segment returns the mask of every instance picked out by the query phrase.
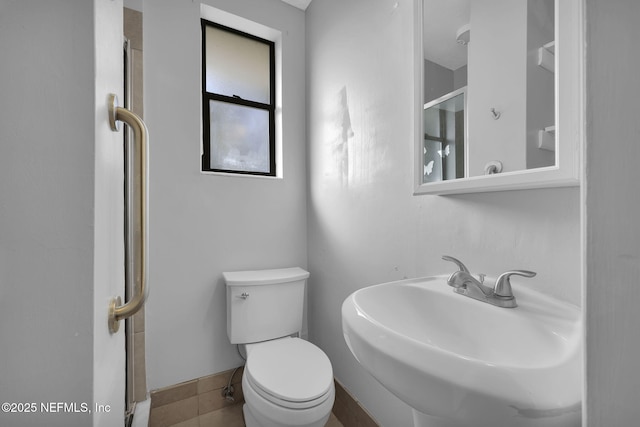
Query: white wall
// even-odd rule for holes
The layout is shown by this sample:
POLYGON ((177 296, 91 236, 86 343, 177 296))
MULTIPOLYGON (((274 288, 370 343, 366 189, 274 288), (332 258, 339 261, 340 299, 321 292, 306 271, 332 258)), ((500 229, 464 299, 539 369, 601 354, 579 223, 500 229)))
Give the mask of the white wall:
POLYGON ((471 41, 468 46, 468 80, 469 84, 467 105, 469 169, 470 176, 484 175, 484 166, 490 161, 498 160, 502 162, 504 172, 526 169, 526 147, 523 143, 526 139, 526 114, 527 88, 526 84, 527 50, 527 0, 484 0, 471 2, 471 41), (501 117, 495 121, 491 113, 491 107, 501 113, 501 117))
POLYGON ((0 402, 37 403, 37 413, 0 414, 0 426, 108 426, 121 422, 124 410, 124 355, 122 333, 113 336, 108 333, 106 318, 108 298, 123 287, 117 266, 121 253, 117 202, 122 183, 121 166, 112 154, 122 143, 106 129, 106 90, 117 90, 121 83, 121 73, 118 64, 121 59, 122 2, 95 2, 58 0, 43 2, 3 1, 0 7, 0 52, 3 58, 0 72, 0 327, 0 402), (39 404, 59 401, 68 404, 111 405, 111 413, 43 413, 39 404), (112 68, 94 72, 108 62, 113 63, 112 68), (120 176, 120 181, 109 180, 112 175, 120 176))
POLYGON ((494 275, 511 268, 526 268, 540 273, 534 280, 519 282, 516 286, 531 286, 576 304, 580 303, 580 198, 578 188, 518 191, 460 196, 413 196, 413 61, 412 57, 414 2, 410 0, 391 1, 343 0, 313 1, 307 11, 307 62, 309 165, 309 310, 310 338, 329 354, 337 377, 384 427, 412 427, 410 409, 380 386, 359 365, 349 351, 342 336, 340 311, 343 300, 352 292, 362 287, 391 280, 451 272, 454 266, 439 259, 443 253, 461 258, 473 271, 494 275), (345 112, 349 114, 353 136, 347 138, 348 149, 342 149, 345 112), (348 93, 348 104, 341 103, 341 91, 348 93))
POLYGON ((538 149, 539 131, 547 127, 555 125, 555 74, 538 65, 538 52, 540 47, 554 40, 554 0, 541 1, 527 1, 527 34, 526 109, 526 168, 533 168, 555 165, 555 151, 538 149))
MULTIPOLYGON (((93 99, 95 147, 94 184, 94 242, 93 277, 94 283, 93 342, 93 404, 109 405, 109 411, 99 411, 93 408, 93 427, 109 427, 120 424, 125 410, 125 322, 121 320, 118 333, 113 334, 109 331, 107 320, 109 303, 113 297, 120 296, 125 302, 124 283, 124 193, 123 130, 116 132, 112 131, 108 119, 108 94, 113 93, 119 97, 121 107, 124 99, 123 90, 123 0, 110 1, 94 0, 93 30, 94 62, 93 70, 82 70, 93 78, 95 95, 93 99)), ((121 130, 126 126, 121 123, 121 130)))
POLYGON ((148 386, 150 390, 233 368, 242 363, 226 334, 226 292, 221 273, 226 271, 294 266, 307 267, 305 147, 304 12, 277 0, 208 0, 207 4, 281 31, 283 47, 283 109, 284 179, 273 179, 211 175, 200 173, 201 127, 201 57, 200 2, 177 2, 172 0, 144 1, 145 99, 145 116, 150 132, 150 294, 146 311, 148 386))
POLYGON ((585 301, 587 337, 586 346, 587 392, 586 401, 587 427, 625 427, 638 425, 640 410, 638 399, 640 392, 640 372, 638 365, 640 354, 638 278, 640 274, 640 204, 638 194, 640 147, 637 140, 640 134, 637 101, 640 96, 637 74, 640 62, 637 44, 640 37, 640 29, 637 24, 640 14, 640 2, 619 0, 605 3, 595 0, 587 0, 587 102, 586 211, 586 296, 585 301))

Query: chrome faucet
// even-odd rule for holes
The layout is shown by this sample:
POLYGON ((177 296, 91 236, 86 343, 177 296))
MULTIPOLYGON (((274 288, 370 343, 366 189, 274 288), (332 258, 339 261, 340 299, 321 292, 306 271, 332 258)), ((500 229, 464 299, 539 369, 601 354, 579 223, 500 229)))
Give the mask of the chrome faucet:
POLYGON ((442 260, 453 262, 457 265, 459 270, 450 275, 447 281, 448 285, 453 287, 455 292, 483 302, 505 308, 512 308, 517 307, 515 296, 513 294, 510 279, 511 275, 517 275, 525 277, 533 277, 537 274, 531 271, 523 270, 511 270, 501 274, 498 278, 493 288, 484 284, 484 274, 479 275, 480 280, 473 277, 466 266, 460 261, 450 256, 444 255, 442 260))

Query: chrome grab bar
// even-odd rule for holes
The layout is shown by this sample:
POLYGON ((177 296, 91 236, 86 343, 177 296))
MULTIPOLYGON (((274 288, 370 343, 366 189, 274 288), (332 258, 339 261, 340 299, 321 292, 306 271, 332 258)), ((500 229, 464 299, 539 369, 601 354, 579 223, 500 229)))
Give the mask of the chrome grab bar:
MULTIPOLYGON (((126 182, 130 182, 134 178, 140 198, 137 221, 133 221, 140 228, 133 233, 139 240, 139 260, 131 249, 127 255, 133 261, 127 261, 127 265, 133 265, 134 296, 123 305, 120 296, 111 299, 109 306, 108 323, 111 333, 117 332, 119 328, 119 321, 133 315, 141 309, 145 302, 149 291, 147 279, 148 263, 147 254, 148 248, 148 130, 142 119, 134 113, 117 105, 117 96, 110 93, 108 103, 109 123, 113 131, 119 131, 119 121, 125 122, 133 131, 133 141, 136 151, 134 157, 138 160, 137 169, 138 177, 129 177, 129 168, 125 168, 127 176, 126 182)), ((128 231, 126 239, 130 239, 128 231)), ((131 203, 130 197, 128 202, 131 203)))

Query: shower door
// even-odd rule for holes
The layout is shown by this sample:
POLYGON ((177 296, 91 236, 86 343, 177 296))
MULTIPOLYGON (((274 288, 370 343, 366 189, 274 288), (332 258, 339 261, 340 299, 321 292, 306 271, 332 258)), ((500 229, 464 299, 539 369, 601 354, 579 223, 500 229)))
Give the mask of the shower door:
MULTIPOLYGON (((140 264, 140 253, 139 240, 134 235, 140 228, 138 211, 141 210, 139 189, 141 185, 139 176, 132 172, 139 161, 131 143, 133 137, 131 129, 127 126, 124 133, 124 165, 128 172, 124 174, 128 181, 124 182, 125 206, 125 297, 128 302, 134 295, 137 271, 134 266, 140 264)), ((126 365, 126 402, 125 427, 130 425, 135 408, 135 403, 146 399, 146 377, 144 355, 145 336, 144 331, 144 321, 145 311, 143 307, 137 314, 126 319, 125 325, 126 365)), ((142 13, 124 7, 124 31, 125 35, 123 44, 124 66, 124 107, 142 118, 142 13)))

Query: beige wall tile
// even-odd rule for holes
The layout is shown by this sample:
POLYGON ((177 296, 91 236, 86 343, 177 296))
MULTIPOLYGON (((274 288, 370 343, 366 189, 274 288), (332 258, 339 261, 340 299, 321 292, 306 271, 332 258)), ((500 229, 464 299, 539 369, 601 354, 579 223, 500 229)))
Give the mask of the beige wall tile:
POLYGON ((138 312, 134 314, 133 318, 134 332, 144 332, 145 328, 145 307, 143 306, 138 312))
MULTIPOLYGON (((132 75, 133 81, 132 106, 131 110, 142 118, 144 118, 144 104, 143 93, 144 89, 143 72, 143 50, 132 49, 131 53, 133 66, 132 75)), ((142 326, 144 327, 144 322, 142 322, 142 326)))
MULTIPOLYGON (((133 88, 132 105, 128 107, 141 116, 142 106, 142 13, 128 8, 124 8, 123 13, 124 34, 131 41, 131 47, 133 71, 133 79, 132 84, 133 88)), ((146 377, 145 340, 145 310, 143 306, 133 317, 131 323, 134 335, 133 346, 133 353, 134 357, 133 364, 133 400, 138 401, 142 401, 146 399, 147 390, 146 377)))
POLYGON ((198 398, 195 396, 181 400, 154 408, 151 411, 149 423, 149 427, 168 427, 181 422, 189 420, 198 416, 198 398))
POLYGON ((208 413, 199 417, 201 427, 245 427, 242 409, 242 405, 239 404, 231 406, 212 412, 208 413))
MULTIPOLYGON (((233 372, 233 370, 230 370, 200 378, 198 381, 198 393, 203 393, 218 389, 224 388, 229 383, 229 379, 233 372)), ((232 383, 237 390, 236 384, 241 384, 243 372, 242 366, 234 375, 232 383)))
POLYGON ((338 381, 335 381, 336 395, 333 411, 338 419, 344 426, 355 427, 380 427, 371 416, 346 390, 338 381))
POLYGON ((198 395, 199 401, 199 412, 201 415, 209 412, 218 410, 222 408, 238 404, 244 402, 244 398, 242 390, 241 384, 236 384, 234 387, 234 402, 229 402, 223 397, 220 389, 213 390, 208 392, 202 393, 198 395))
POLYGON ((225 372, 216 374, 200 378, 198 381, 198 393, 200 394, 209 392, 213 390, 219 390, 226 386, 228 382, 231 372, 225 372))
POLYGON ((197 380, 192 380, 187 382, 154 391, 151 394, 151 408, 155 408, 192 397, 195 397, 197 403, 197 380))
POLYGON ((325 427, 344 427, 342 423, 339 421, 335 415, 336 414, 331 413, 330 417, 325 427))
POLYGON ((198 417, 197 417, 175 424, 174 424, 169 427, 200 427, 200 421, 198 417))
POLYGON ((145 354, 145 332, 138 332, 134 334, 134 400, 139 402, 146 399, 147 389, 146 383, 145 354))
POLYGON ((124 7, 123 10, 123 20, 124 34, 131 42, 133 49, 143 50, 143 17, 142 12, 124 7))

